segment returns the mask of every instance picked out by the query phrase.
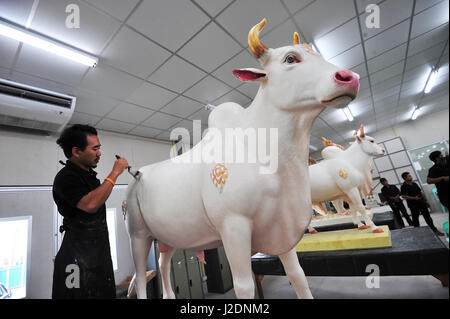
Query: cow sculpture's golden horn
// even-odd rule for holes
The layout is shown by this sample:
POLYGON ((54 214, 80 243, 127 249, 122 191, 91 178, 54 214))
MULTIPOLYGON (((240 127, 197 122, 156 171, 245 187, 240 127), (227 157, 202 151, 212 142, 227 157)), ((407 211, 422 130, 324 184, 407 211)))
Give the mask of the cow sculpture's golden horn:
POLYGON ((254 26, 250 31, 248 35, 248 41, 249 47, 255 57, 259 59, 263 56, 263 54, 269 49, 260 41, 259 37, 259 33, 265 25, 266 23, 266 19, 264 18, 261 22, 254 26))

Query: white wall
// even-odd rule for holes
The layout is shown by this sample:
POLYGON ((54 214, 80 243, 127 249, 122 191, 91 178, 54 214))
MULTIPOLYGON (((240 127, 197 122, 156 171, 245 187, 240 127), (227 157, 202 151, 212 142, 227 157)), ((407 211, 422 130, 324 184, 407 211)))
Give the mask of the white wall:
MULTIPOLYGON (((32 185, 52 185, 55 175, 62 167, 58 160, 66 160, 63 151, 56 143, 57 136, 45 136, 5 130, 0 130, 0 156, 2 165, 0 165, 0 186, 13 185, 17 186, 32 185)), ((138 167, 164 160, 169 158, 170 144, 137 137, 133 137, 104 131, 98 131, 101 145, 102 157, 96 170, 98 173, 97 177, 102 181, 110 172, 114 163, 116 154, 126 158, 131 166, 138 167)), ((117 184, 128 184, 132 177, 125 171, 117 180, 117 184)))
POLYGON ((401 136, 407 149, 412 149, 428 145, 442 140, 449 139, 449 109, 443 111, 420 117, 414 121, 409 121, 398 125, 394 127, 370 134, 377 141, 381 142, 393 138, 397 136, 401 136))

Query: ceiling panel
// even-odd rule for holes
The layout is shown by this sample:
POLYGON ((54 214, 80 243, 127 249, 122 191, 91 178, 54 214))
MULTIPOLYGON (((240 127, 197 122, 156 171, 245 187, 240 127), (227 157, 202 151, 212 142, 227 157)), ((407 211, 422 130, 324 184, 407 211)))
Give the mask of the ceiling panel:
POLYGON ((115 107, 121 102, 107 97, 103 97, 91 91, 81 89, 77 89, 74 93, 77 98, 75 110, 78 111, 89 114, 103 117, 115 108, 115 107))
POLYGON ((233 102, 238 104, 242 106, 247 104, 250 100, 250 98, 249 98, 238 91, 237 90, 233 90, 218 99, 213 101, 214 105, 219 105, 226 102, 233 102))
POLYGON ((174 91, 181 93, 190 87, 201 79, 206 76, 206 73, 202 71, 198 68, 178 57, 174 55, 147 79, 152 82, 160 85, 174 91))
POLYGON ((182 96, 178 97, 163 108, 160 110, 163 112, 185 118, 194 113, 198 111, 199 109, 204 107, 204 106, 195 101, 192 100, 182 96))
POLYGON ((361 44, 360 44, 348 50, 331 59, 328 60, 329 62, 334 64, 345 69, 351 69, 356 66, 361 64, 364 60, 364 55, 363 50, 361 44))
POLYGON ((379 4, 380 20, 380 28, 368 28, 366 24, 366 20, 369 14, 365 12, 365 13, 360 15, 360 21, 363 33, 363 38, 367 39, 376 35, 382 32, 408 18, 411 16, 412 8, 414 1, 412 0, 388 0, 379 4))
POLYGON ((132 94, 127 97, 126 101, 145 107, 155 110, 158 110, 168 103, 170 101, 174 99, 177 95, 165 89, 152 84, 147 82, 143 82, 137 89, 132 92, 132 94))
POLYGON ((154 113, 154 111, 128 103, 122 102, 117 106, 109 113, 105 116, 108 118, 134 124, 138 124, 142 122, 146 118, 147 118, 154 113))
POLYGON ((137 126, 137 127, 130 131, 129 134, 144 137, 153 138, 162 133, 163 131, 158 129, 145 127, 146 126, 137 126))
POLYGON ((98 123, 95 126, 97 129, 110 131, 123 133, 127 133, 132 129, 136 126, 135 125, 118 121, 104 118, 98 123))
POLYGON ((211 23, 198 34, 185 46, 178 52, 179 55, 194 63, 195 65, 208 72, 212 71, 235 55, 242 49, 236 42, 214 23, 211 23), (218 50, 215 48, 221 48, 218 50))
POLYGON ((71 118, 69 123, 74 124, 81 124, 93 126, 101 120, 101 117, 96 116, 79 112, 74 112, 72 117, 71 118))
POLYGON ((210 19, 202 11, 189 1, 167 0, 162 1, 144 0, 134 12, 126 23, 149 37, 170 50, 175 51, 179 49, 186 41, 197 33, 210 19))
POLYGON ((371 81, 372 86, 385 81, 391 78, 400 74, 402 74, 404 67, 404 61, 401 61, 391 66, 370 75, 371 81))
POLYGON ((127 27, 123 27, 114 38, 103 53, 104 62, 125 71, 142 78, 146 78, 160 65, 171 56, 170 52, 153 43, 144 37, 133 31, 127 27), (131 50, 124 50, 121 48, 134 48, 131 50))
POLYGON ((412 26, 411 37, 413 38, 434 28, 438 27, 444 23, 448 23, 449 19, 449 1, 442 1, 436 5, 425 10, 418 14, 414 17, 412 26))
POLYGON ((97 91, 103 94, 116 98, 123 99, 127 96, 141 84, 142 80, 138 79, 127 74, 113 69, 107 66, 101 64, 95 68, 89 70, 79 86, 82 88, 97 91))
POLYGON ((121 0, 85 0, 92 4, 98 8, 103 10, 109 14, 122 21, 124 21, 129 14, 139 1, 140 0, 129 0, 125 1, 121 0))
POLYGON ((166 130, 170 128, 177 123, 181 121, 181 118, 159 112, 155 112, 152 116, 142 123, 142 125, 159 129, 164 130, 166 130))
POLYGON ((408 39, 410 21, 408 20, 395 26, 390 29, 383 32, 365 41, 365 46, 367 58, 370 59, 384 52, 394 48, 399 45, 407 41, 408 39))
MULTIPOLYGON (((360 39, 357 20, 356 18, 327 34, 319 38, 315 39, 317 47, 325 59, 329 59, 336 56, 345 51, 360 43, 360 39)), ((358 63, 355 63, 356 66, 358 63)))
POLYGON ((195 2, 203 8, 209 14, 213 17, 215 16, 233 1, 234 0, 195 0, 195 2))
POLYGON ((405 43, 376 57, 369 60, 368 63, 369 72, 374 73, 385 68, 394 64, 404 59, 405 59, 407 44, 405 43))
POLYGON ((446 24, 430 31, 412 39, 409 46, 408 52, 408 56, 414 55, 422 51, 432 47, 442 42, 446 42, 448 40, 449 30, 449 26, 447 22, 446 24))
POLYGON ((255 24, 260 22, 263 18, 267 18, 267 26, 262 30, 261 35, 264 35, 268 30, 272 29, 288 17, 288 13, 279 1, 267 0, 237 0, 225 10, 215 19, 221 26, 228 30, 231 35, 244 47, 248 46, 247 40, 249 31, 255 24))
POLYGON ((204 79, 183 94, 185 95, 199 101, 203 102, 205 105, 215 100, 223 95, 228 92, 232 90, 230 87, 223 83, 222 83, 210 76, 204 79))
POLYGON ((29 17, 34 1, 35 0, 20 0, 8 1, 2 0, 0 3, 0 17, 4 18, 20 25, 25 25, 29 17))
POLYGON ((331 1, 325 0, 317 0, 295 15, 295 20, 302 31, 312 39, 318 38, 322 36, 326 33, 345 23, 357 15, 352 1, 342 0, 335 0, 331 1), (321 21, 321 23, 317 23, 317 21, 321 21))
POLYGON ((95 55, 99 54, 109 40, 120 26, 120 22, 100 11, 92 8, 92 7, 80 1, 70 0, 47 0, 40 1, 30 28, 41 33, 95 55), (80 28, 67 28, 65 24, 67 18, 66 7, 70 4, 74 4, 78 5, 80 13, 80 28))

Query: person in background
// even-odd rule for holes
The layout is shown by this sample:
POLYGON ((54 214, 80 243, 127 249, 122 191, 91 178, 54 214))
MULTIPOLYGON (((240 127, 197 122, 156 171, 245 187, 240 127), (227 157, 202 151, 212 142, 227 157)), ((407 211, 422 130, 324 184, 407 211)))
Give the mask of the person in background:
POLYGON ((55 258, 53 277, 52 298, 59 299, 116 298, 116 291, 106 219, 106 208, 105 203, 112 191, 117 178, 128 166, 126 159, 122 158, 116 160, 110 174, 105 179, 102 184, 96 177, 97 173, 93 170, 99 162, 101 155, 100 149, 101 145, 95 128, 87 125, 76 124, 65 129, 57 140, 57 144, 62 148, 67 159, 65 166, 57 173, 53 185, 53 197, 60 214, 64 217, 60 232, 65 232, 62 244, 55 258))
POLYGON ((440 202, 448 209, 449 183, 449 167, 448 154, 445 158, 440 151, 435 151, 429 154, 429 158, 434 164, 429 170, 427 178, 427 184, 435 184, 437 189, 437 194, 440 202))
POLYGON ((403 216, 406 220, 410 227, 414 225, 400 197, 400 190, 394 185, 389 184, 386 178, 381 178, 380 181, 383 186, 381 190, 382 193, 388 202, 388 204, 391 208, 393 212, 394 216, 398 223, 401 228, 405 227, 404 222, 400 213, 401 212, 403 216))
POLYGON ((425 220, 428 226, 434 231, 437 236, 443 236, 444 234, 438 230, 434 225, 433 221, 428 210, 428 204, 424 195, 420 187, 414 182, 412 177, 409 172, 404 172, 401 176, 405 181, 401 187, 401 193, 402 197, 407 201, 408 206, 411 211, 412 219, 414 227, 420 227, 419 218, 420 212, 425 220))

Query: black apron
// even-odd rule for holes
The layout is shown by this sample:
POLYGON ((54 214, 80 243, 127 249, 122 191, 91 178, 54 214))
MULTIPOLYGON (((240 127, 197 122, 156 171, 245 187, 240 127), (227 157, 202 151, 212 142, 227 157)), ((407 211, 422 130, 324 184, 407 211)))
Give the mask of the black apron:
MULTIPOLYGON (((106 218, 106 207, 104 204, 96 214, 78 213, 64 217, 64 224, 60 228, 60 232, 65 232, 62 244, 56 256, 54 264, 52 299, 93 299, 116 298, 116 291, 112 261, 110 251, 110 246, 106 218)), ((91 192, 101 184, 95 177, 81 175, 84 186, 88 187, 91 192)))
POLYGON ((61 247, 55 259, 52 298, 56 299, 75 298, 116 298, 116 293, 113 269, 110 252, 108 233, 106 225, 104 227, 85 229, 79 229, 72 224, 69 226, 63 226, 66 231, 61 247))

